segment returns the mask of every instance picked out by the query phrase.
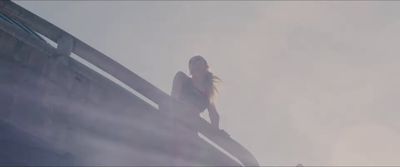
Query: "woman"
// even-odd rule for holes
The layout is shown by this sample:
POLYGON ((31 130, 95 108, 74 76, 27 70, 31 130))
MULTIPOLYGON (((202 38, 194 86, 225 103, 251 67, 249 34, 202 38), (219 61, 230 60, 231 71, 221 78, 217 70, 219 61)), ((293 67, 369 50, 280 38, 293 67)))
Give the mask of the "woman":
MULTIPOLYGON (((219 78, 214 75, 209 71, 209 67, 206 60, 200 56, 194 56, 189 61, 189 70, 191 77, 180 71, 174 77, 171 95, 174 98, 183 105, 187 106, 186 108, 180 117, 184 119, 183 121, 191 122, 192 119, 200 118, 200 114, 206 109, 208 110, 212 126, 218 130, 219 130, 219 114, 218 114, 213 100, 216 93, 216 82, 220 80, 219 78)), ((200 150, 196 149, 195 144, 191 142, 196 140, 193 138, 198 138, 197 131, 189 130, 184 127, 175 121, 174 134, 175 139, 174 144, 175 159, 174 163, 178 166, 185 165, 191 165, 196 164, 198 156, 205 153, 199 153, 200 150)))
POLYGON ((200 113, 207 109, 210 117, 211 125, 217 129, 219 129, 219 118, 214 101, 214 97, 217 92, 216 86, 216 82, 221 80, 209 71, 209 67, 207 61, 203 57, 198 55, 193 57, 189 61, 189 70, 191 77, 180 71, 174 77, 171 95, 172 97, 189 105, 191 110, 189 115, 196 116, 200 116, 200 113))

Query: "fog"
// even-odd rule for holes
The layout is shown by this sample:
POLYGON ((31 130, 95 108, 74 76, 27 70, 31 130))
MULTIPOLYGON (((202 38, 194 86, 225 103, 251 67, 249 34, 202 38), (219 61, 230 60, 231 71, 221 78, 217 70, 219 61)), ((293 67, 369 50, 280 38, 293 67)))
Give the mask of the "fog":
MULTIPOLYGON (((251 151, 262 165, 351 165, 399 165, 400 161, 397 157, 400 152, 400 123, 395 119, 399 117, 397 100, 400 94, 398 72, 400 63, 399 52, 400 2, 357 1, 351 2, 338 1, 334 2, 311 1, 303 2, 286 1, 248 2, 233 1, 229 2, 200 2, 196 1, 178 2, 102 2, 78 1, 46 2, 18 1, 17 3, 70 33, 114 59, 166 92, 170 92, 173 76, 179 70, 187 72, 187 63, 190 57, 199 54, 207 59, 213 72, 223 80, 217 100, 217 109, 221 116, 221 127, 251 151)), ((111 144, 109 146, 117 150, 122 148, 111 144)))

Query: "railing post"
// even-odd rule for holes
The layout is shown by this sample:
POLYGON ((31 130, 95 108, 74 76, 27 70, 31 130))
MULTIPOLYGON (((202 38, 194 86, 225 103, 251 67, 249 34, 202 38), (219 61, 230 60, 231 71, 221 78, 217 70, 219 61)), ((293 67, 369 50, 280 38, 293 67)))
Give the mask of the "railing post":
POLYGON ((59 40, 58 38, 57 45, 57 55, 60 56, 70 56, 70 55, 72 52, 74 45, 74 39, 70 36, 66 34, 64 34, 59 40))
POLYGON ((63 34, 62 37, 57 40, 57 46, 56 51, 54 54, 54 58, 55 58, 57 63, 60 63, 65 65, 69 65, 70 61, 70 56, 72 52, 74 45, 74 41, 73 37, 72 37, 67 34, 63 34))

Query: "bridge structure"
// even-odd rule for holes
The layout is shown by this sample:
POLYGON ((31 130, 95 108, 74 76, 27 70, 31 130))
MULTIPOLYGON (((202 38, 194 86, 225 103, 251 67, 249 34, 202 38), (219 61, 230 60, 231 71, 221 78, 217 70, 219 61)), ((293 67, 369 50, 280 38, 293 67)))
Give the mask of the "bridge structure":
POLYGON ((258 166, 258 162, 248 150, 232 138, 224 131, 213 128, 208 121, 201 118, 183 118, 182 113, 187 112, 188 106, 173 99, 167 94, 138 75, 77 38, 11 1, 0 1, 0 142, 0 165, 117 165, 166 166, 177 165, 226 166, 258 166), (77 57, 102 70, 102 73, 73 57, 77 57), (126 86, 119 84, 105 75, 105 73, 115 78, 126 86), (178 147, 182 154, 177 154, 178 147))

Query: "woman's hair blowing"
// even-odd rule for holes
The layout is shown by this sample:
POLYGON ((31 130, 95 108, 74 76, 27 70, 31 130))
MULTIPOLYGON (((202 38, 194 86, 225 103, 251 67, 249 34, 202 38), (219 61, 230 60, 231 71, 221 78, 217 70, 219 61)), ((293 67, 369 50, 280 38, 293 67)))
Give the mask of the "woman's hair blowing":
POLYGON ((207 74, 205 81, 206 83, 205 82, 207 93, 207 95, 210 102, 213 102, 215 97, 218 92, 217 85, 217 83, 221 82, 221 79, 213 74, 212 72, 208 71, 207 74))

